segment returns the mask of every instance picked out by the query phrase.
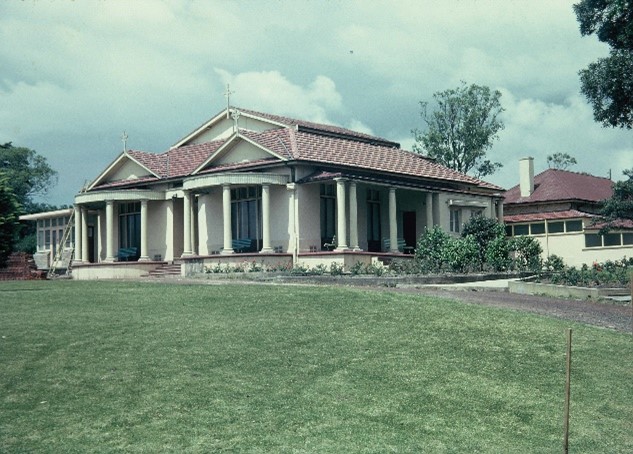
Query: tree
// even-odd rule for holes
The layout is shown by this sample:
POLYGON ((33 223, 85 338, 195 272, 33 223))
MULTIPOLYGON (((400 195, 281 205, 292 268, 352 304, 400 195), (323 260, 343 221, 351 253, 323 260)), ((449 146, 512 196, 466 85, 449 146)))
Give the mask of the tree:
POLYGON ((577 164, 576 159, 570 155, 566 153, 556 153, 547 156, 547 161, 548 167, 561 170, 566 170, 572 166, 577 164))
POLYGON ((497 133, 505 127, 499 116, 504 110, 500 103, 501 92, 492 90, 488 87, 474 84, 468 86, 463 81, 460 87, 433 94, 438 109, 428 112, 428 102, 421 101, 421 115, 428 128, 423 134, 418 128, 412 131, 416 142, 413 147, 414 152, 423 153, 436 160, 442 165, 463 173, 474 172, 475 177, 480 178, 495 172, 503 164, 485 159, 487 150, 491 148, 494 140, 498 138, 497 133))
POLYGON ((594 119, 607 127, 633 128, 633 3, 629 0, 583 0, 573 6, 583 36, 595 33, 600 41, 607 43, 611 48, 609 57, 599 59, 579 72, 581 83, 581 91, 593 107, 594 119))
POLYGON ((2 146, 0 143, 0 169, 7 177, 8 183, 17 199, 19 204, 23 207, 24 211, 28 213, 32 212, 36 209, 37 205, 32 199, 36 196, 41 196, 46 194, 49 188, 57 182, 57 172, 51 168, 47 162, 46 158, 40 155, 34 150, 24 147, 14 147, 10 141, 2 146))
POLYGON ((626 219, 633 220, 633 167, 623 172, 628 179, 614 183, 613 188, 613 194, 611 198, 606 200, 600 213, 607 225, 599 232, 603 234, 612 228, 617 227, 617 221, 626 219))
POLYGON ((12 251, 19 225, 18 220, 20 209, 17 199, 11 187, 8 182, 8 179, 4 172, 0 171, 0 268, 6 266, 6 262, 8 257, 12 251))

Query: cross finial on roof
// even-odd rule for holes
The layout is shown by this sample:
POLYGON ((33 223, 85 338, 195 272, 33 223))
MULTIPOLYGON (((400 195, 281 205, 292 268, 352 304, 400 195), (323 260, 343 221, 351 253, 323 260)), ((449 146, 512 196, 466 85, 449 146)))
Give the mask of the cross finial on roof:
POLYGON ((124 130, 123 133, 121 137, 121 139, 123 143, 123 151, 126 152, 127 150, 127 142, 128 136, 124 130))
POLYGON ((225 93, 224 91, 224 96, 226 97, 227 101, 227 119, 229 118, 230 100, 230 95, 236 92, 230 90, 230 86, 227 82, 225 93))
POLYGON ((231 117, 234 121, 234 129, 233 127, 234 132, 237 132, 238 128, 238 121, 240 116, 240 112, 236 109, 233 109, 231 112, 231 117))

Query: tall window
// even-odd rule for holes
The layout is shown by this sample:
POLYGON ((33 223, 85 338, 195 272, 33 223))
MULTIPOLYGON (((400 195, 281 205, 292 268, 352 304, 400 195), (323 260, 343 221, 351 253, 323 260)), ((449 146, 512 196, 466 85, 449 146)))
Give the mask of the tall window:
POLYGON ((367 194, 367 230, 368 250, 371 252, 377 252, 381 250, 381 242, 380 203, 380 194, 378 190, 368 189, 367 194))
POLYGON ((134 202, 130 203, 122 203, 119 207, 119 248, 137 248, 138 255, 140 256, 140 239, 141 235, 140 214, 140 202, 134 202))
POLYGON ((335 226, 336 206, 335 186, 331 184, 321 184, 320 189, 320 218, 321 240, 321 246, 327 243, 332 243, 336 230, 335 226))
POLYGON ((460 233, 461 210, 456 208, 451 208, 450 211, 450 232, 460 233))
POLYGON ((260 249, 262 239, 261 202, 261 187, 251 186, 231 189, 231 199, 232 235, 234 239, 245 240, 251 239, 251 246, 241 249, 242 252, 254 252, 260 249))

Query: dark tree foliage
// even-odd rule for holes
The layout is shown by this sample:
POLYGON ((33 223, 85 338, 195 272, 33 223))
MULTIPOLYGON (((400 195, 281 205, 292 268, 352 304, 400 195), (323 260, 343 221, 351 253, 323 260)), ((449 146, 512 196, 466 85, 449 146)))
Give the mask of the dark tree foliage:
POLYGON ((435 93, 433 97, 437 106, 434 111, 429 112, 427 102, 419 102, 422 108, 421 115, 428 128, 424 133, 417 129, 412 131, 416 142, 413 147, 414 152, 423 153, 437 160, 440 164, 463 173, 473 172, 478 178, 494 173, 503 164, 485 159, 487 150, 491 148, 498 132, 505 127, 499 116, 504 110, 500 103, 501 92, 492 90, 488 87, 474 84, 468 86, 463 81, 460 87, 435 93))
POLYGON ((581 83, 581 90, 593 107, 594 119, 607 127, 633 128, 633 0, 583 0, 573 7, 583 36, 590 35, 595 33, 599 40, 608 44, 611 48, 609 57, 600 59, 579 72, 581 83))
POLYGON ((11 187, 8 182, 8 178, 4 172, 0 171, 0 268, 6 266, 6 262, 8 257, 12 251, 19 225, 18 220, 20 209, 17 199, 11 187))
POLYGON ((46 158, 40 155, 34 150, 24 147, 14 147, 10 141, 0 146, 0 170, 8 177, 8 182, 19 202, 23 208, 24 212, 29 213, 39 211, 40 206, 33 201, 33 197, 45 195, 50 187, 57 183, 57 172, 51 168, 47 162, 46 158))
POLYGON ((547 163, 549 168, 557 169, 562 170, 566 170, 572 166, 577 164, 576 159, 572 156, 566 153, 556 153, 547 156, 547 163))
POLYGON ((604 220, 607 224, 601 233, 605 233, 612 228, 617 227, 617 220, 625 220, 623 219, 633 220, 633 168, 623 171, 627 179, 614 183, 613 188, 613 194, 611 198, 606 200, 601 211, 604 220))

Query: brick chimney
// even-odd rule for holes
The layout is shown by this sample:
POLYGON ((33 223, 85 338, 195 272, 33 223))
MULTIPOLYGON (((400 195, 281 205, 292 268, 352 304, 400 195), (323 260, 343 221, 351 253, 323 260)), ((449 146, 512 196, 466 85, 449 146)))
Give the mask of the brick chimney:
POLYGON ((534 165, 532 157, 521 158, 519 163, 520 183, 520 191, 521 197, 529 197, 534 191, 534 165))

